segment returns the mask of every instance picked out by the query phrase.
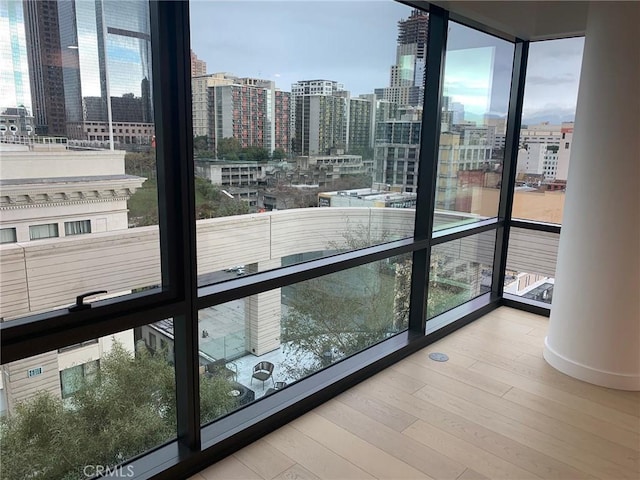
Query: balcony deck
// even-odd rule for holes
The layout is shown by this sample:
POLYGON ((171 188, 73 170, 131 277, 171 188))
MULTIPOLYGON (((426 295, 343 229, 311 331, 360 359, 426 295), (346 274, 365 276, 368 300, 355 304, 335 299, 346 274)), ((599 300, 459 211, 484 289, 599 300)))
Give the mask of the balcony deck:
POLYGON ((423 478, 468 480, 485 479, 640 479, 640 392, 617 391, 591 385, 568 377, 549 367, 541 356, 548 319, 503 307, 362 383, 276 431, 194 476, 191 480, 272 479, 423 478), (444 352, 450 357, 447 363, 439 363, 428 359, 429 352, 444 352))

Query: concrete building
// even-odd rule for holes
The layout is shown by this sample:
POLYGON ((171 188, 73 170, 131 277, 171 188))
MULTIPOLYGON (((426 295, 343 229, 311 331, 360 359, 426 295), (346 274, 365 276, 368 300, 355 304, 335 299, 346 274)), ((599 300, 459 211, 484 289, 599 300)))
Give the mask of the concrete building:
POLYGON ((371 188, 358 189, 328 192, 323 192, 318 194, 318 207, 365 207, 388 208, 415 208, 417 196, 415 193, 405 193, 375 190, 371 188))
POLYGON ((260 182, 264 181, 267 165, 256 162, 226 162, 221 160, 197 159, 195 162, 195 169, 196 175, 207 179, 214 185, 234 187, 255 186, 260 182))
POLYGON ((60 148, 43 147, 44 151, 37 151, 41 146, 37 144, 30 147, 15 148, 10 151, 2 150, 2 178, 0 182, 0 206, 3 243, 14 242, 23 243, 48 238, 128 229, 127 201, 146 179, 124 174, 124 151, 94 151, 76 152, 60 148))
POLYGON ((35 136, 35 131, 33 125, 34 119, 25 107, 6 107, 0 113, 0 142, 14 143, 20 138, 35 136))
POLYGON ((192 77, 194 77, 206 75, 207 71, 206 62, 198 58, 196 54, 191 49, 191 73, 192 77))
POLYGON ((254 78, 241 78, 225 73, 217 73, 192 78, 193 104, 192 102, 194 136, 207 136, 210 149, 217 151, 219 139, 234 138, 240 141, 242 147, 255 146, 264 148, 271 153, 276 149, 281 149, 287 154, 290 150, 290 94, 277 89, 273 81, 254 78))
POLYGON ((421 110, 408 108, 398 112, 398 118, 390 120, 377 122, 376 129, 374 160, 375 170, 374 181, 380 183, 389 185, 392 190, 411 192, 416 192, 417 182, 418 161, 421 124, 421 110))
POLYGON ((338 82, 331 80, 301 80, 291 85, 291 92, 293 97, 308 95, 333 95, 340 91, 344 91, 344 85, 338 82))
POLYGON ((214 74, 192 77, 192 112, 194 137, 201 136, 205 136, 209 138, 210 146, 212 149, 213 141, 213 95, 209 88, 222 85, 230 85, 237 81, 237 77, 224 73, 214 73, 214 74))
POLYGON ((226 138, 233 138, 239 141, 242 147, 256 146, 269 149, 271 145, 270 136, 270 128, 267 90, 260 87, 237 84, 212 87, 213 101, 213 109, 212 113, 213 123, 211 143, 217 153, 218 142, 226 138))
POLYGON ((305 95, 292 95, 295 102, 295 127, 292 145, 293 152, 299 155, 307 155, 328 154, 332 148, 346 149, 347 143, 348 115, 348 99, 338 95, 303 94, 305 95))
POLYGON ((558 165, 558 146, 544 143, 532 143, 519 150, 517 168, 518 174, 532 174, 543 175, 545 180, 551 181, 555 179, 558 165))
POLYGON ((363 160, 362 155, 335 154, 333 155, 317 155, 296 157, 295 162, 297 168, 304 171, 308 170, 315 171, 329 171, 333 173, 332 178, 336 179, 346 175, 359 175, 371 173, 367 165, 363 160))
MULTIPOLYGON (((192 476, 196 467, 219 461, 222 452, 233 452, 251 439, 259 438, 334 395, 414 353, 412 358, 374 380, 373 401, 387 409, 400 405, 402 434, 378 422, 379 410, 355 397, 347 406, 326 405, 320 415, 313 413, 269 438, 204 472, 203 476, 247 476, 255 473, 237 458, 273 458, 274 442, 286 449, 280 470, 291 473, 361 477, 414 473, 407 465, 425 465, 424 458, 436 459, 418 474, 434 476, 443 471, 453 478, 478 474, 492 479, 525 476, 587 477, 634 477, 637 470, 637 393, 617 393, 611 389, 640 390, 640 307, 637 294, 640 289, 640 219, 637 180, 640 176, 640 151, 635 130, 640 122, 637 89, 640 79, 637 36, 640 7, 634 2, 437 2, 471 23, 527 41, 571 36, 587 32, 569 174, 572 184, 566 195, 566 217, 560 232, 548 232, 548 226, 531 224, 525 229, 506 219, 479 227, 460 228, 439 244, 405 244, 426 255, 456 255, 476 264, 505 267, 498 254, 519 251, 520 265, 509 264, 509 270, 526 272, 551 266, 555 283, 548 324, 530 315, 514 315, 500 306, 508 304, 531 310, 533 305, 516 302, 500 290, 448 311, 446 323, 431 322, 376 345, 366 351, 218 422, 201 430, 195 414, 181 423, 193 441, 180 438, 133 461, 135 466, 146 466, 165 476, 192 476), (442 364, 447 373, 462 374, 473 388, 429 370, 428 377, 416 378, 416 362, 427 362, 425 344, 497 308, 493 324, 480 320, 469 326, 461 344, 472 357, 466 365, 442 364), (560 237, 556 264, 517 231, 528 230, 546 241, 551 236, 560 237), (349 420, 350 440, 337 445, 336 438, 344 438, 340 423, 349 420), (497 336, 504 350, 486 351, 487 343, 497 336), (202 432, 214 439, 202 449, 197 436, 202 432), (495 241, 503 225, 511 228, 511 236, 495 241), (181 449, 182 457, 168 457, 157 451, 181 449), (527 332, 515 343, 504 330, 527 332), (442 392, 432 388, 429 382, 442 377, 442 392), (309 455, 310 445, 329 459, 309 455), (384 432, 376 447, 371 432, 384 432), (327 475, 327 463, 341 463, 327 475), (385 462, 370 462, 384 452, 385 462), (616 158, 615 169, 605 158, 616 158)), ((409 238, 417 221, 410 209, 325 209, 287 211, 199 222, 195 227, 200 244, 183 256, 192 275, 195 269, 217 271, 237 263, 256 264, 259 271, 279 267, 283 256, 326 248, 327 242, 340 240, 348 221, 362 223, 368 232, 393 215, 399 234, 409 238)), ((47 282, 46 293, 30 273, 51 269, 91 283, 85 271, 95 271, 107 251, 114 258, 109 267, 118 271, 116 281, 127 282, 147 271, 131 264, 130 245, 140 241, 135 232, 104 232, 104 244, 92 244, 90 236, 41 241, 50 247, 45 259, 37 255, 37 243, 1 246, 3 293, 7 287, 30 293, 9 306, 14 317, 33 313, 32 305, 59 305, 71 295, 70 282, 47 282), (70 243, 82 249, 83 265, 70 265, 67 257, 70 243)), ((279 349, 282 306, 272 300, 280 296, 279 288, 264 292, 262 276, 244 279, 212 299, 213 307, 227 295, 246 298, 251 351, 258 355, 279 349)), ((32 324, 34 336, 12 343, 4 335, 2 344, 25 351, 12 354, 10 364, 20 367, 6 373, 27 388, 49 371, 36 345, 58 337, 32 324)), ((133 322, 134 312, 124 305, 117 321, 98 310, 73 332, 85 338, 106 322, 109 333, 133 322)), ((169 303, 150 303, 141 311, 156 320, 176 314, 198 319, 181 297, 169 303)), ((349 255, 295 271, 309 278, 340 272, 349 255)), ((179 364, 181 371, 198 366, 193 331, 176 323, 192 362, 179 364)), ((197 414, 197 379, 191 379, 188 393, 177 388, 177 396, 197 414)), ((154 270, 160 262, 160 251, 144 248, 137 256, 154 270)), ((483 291, 479 268, 462 270, 475 291, 483 291)), ((270 281, 293 284, 292 269, 271 272, 270 281)), ((423 319, 425 301, 409 307, 417 320, 423 319)), ((142 233, 157 240, 159 231, 151 226, 142 233)), ((414 282, 415 290, 429 290, 426 281, 414 282)), ((429 274, 429 258, 422 263, 421 274, 429 274)), ((169 225, 195 226, 190 219, 169 225)), ((394 254, 382 245, 376 255, 394 254)), ((62 320, 73 321, 73 314, 61 313, 62 320)), ((446 13, 436 18, 446 27, 446 13)), ((197 294, 195 288, 186 288, 181 293, 197 294)))
POLYGON ((348 128, 347 151, 352 152, 357 152, 361 154, 368 151, 372 146, 373 141, 371 124, 374 120, 375 110, 374 99, 361 96, 360 98, 349 98, 348 128))
MULTIPOLYGON (((68 239, 91 238, 100 233, 128 230, 127 201, 146 179, 124 174, 124 151, 70 151, 64 143, 42 142, 25 145, 0 144, 0 155, 2 159, 2 177, 0 181, 0 243, 4 245, 13 244, 17 247, 32 245, 37 249, 55 248, 55 243, 68 239)), ((110 337, 105 337, 37 356, 37 365, 28 367, 19 361, 0 367, 0 411, 13 409, 18 402, 29 397, 38 390, 45 390, 64 400, 76 390, 77 375, 88 376, 95 374, 101 357, 110 350, 114 338, 133 352, 133 334, 131 329, 110 337)), ((6 317, 11 309, 7 304, 15 304, 15 293, 5 287, 2 294, 6 301, 0 315, 6 317)), ((74 300, 71 296, 58 304, 49 304, 47 308, 58 307, 74 300)), ((81 249, 74 254, 83 255, 81 249)), ((82 288, 77 284, 71 288, 82 288)), ((51 275, 58 273, 52 270, 51 275)))
MULTIPOLYGON (((418 160, 421 126, 421 109, 399 108, 398 113, 400 119, 377 122, 376 144, 374 161, 375 169, 374 182, 386 184, 393 190, 405 192, 415 192, 417 187, 418 160)), ((477 127, 473 125, 458 125, 442 131, 438 171, 438 207, 452 209, 455 202, 458 172, 465 170, 477 170, 492 171, 497 169, 497 161, 492 160, 492 144, 493 127, 477 127), (443 206, 450 203, 449 207, 443 206)))
POLYGON ((573 123, 569 124, 563 124, 561 131, 561 142, 558 150, 557 159, 557 166, 555 175, 555 179, 565 181, 568 179, 569 163, 571 150, 571 146, 573 141, 573 123))

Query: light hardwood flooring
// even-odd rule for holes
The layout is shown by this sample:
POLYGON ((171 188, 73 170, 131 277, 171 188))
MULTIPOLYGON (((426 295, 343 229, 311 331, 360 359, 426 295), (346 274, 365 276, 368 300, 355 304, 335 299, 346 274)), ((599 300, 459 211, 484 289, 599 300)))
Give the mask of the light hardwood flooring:
POLYGON ((640 479, 640 392, 617 391, 591 385, 568 377, 548 366, 542 357, 543 341, 549 319, 503 307, 393 366, 256 442, 194 476, 191 480, 274 479, 440 479, 455 480, 504 479, 640 479), (445 352, 451 359, 443 364, 428 359, 429 352, 445 352))

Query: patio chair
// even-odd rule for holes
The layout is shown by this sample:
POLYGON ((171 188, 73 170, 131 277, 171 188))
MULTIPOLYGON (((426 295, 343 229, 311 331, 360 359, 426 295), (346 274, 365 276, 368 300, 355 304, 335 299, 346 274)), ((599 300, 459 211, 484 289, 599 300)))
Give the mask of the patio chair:
POLYGON ((261 361, 253 367, 253 373, 250 382, 251 385, 254 378, 258 380, 262 381, 263 391, 264 389, 264 384, 270 377, 275 386, 275 382, 272 375, 273 374, 274 366, 271 362, 265 361, 261 361))

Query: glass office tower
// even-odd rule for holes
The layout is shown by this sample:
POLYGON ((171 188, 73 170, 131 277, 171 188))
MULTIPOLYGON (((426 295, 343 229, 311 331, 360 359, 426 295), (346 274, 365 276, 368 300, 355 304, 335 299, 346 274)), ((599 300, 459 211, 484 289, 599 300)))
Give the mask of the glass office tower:
POLYGON ((0 0, 0 115, 2 119, 0 130, 1 135, 10 134, 26 133, 27 127, 31 128, 30 116, 32 112, 31 97, 29 82, 29 70, 27 56, 23 8, 21 2, 15 2, 7 0, 0 0))
POLYGON ((151 60, 151 51, 148 2, 100 1, 92 2, 78 1, 59 3, 59 20, 68 136, 74 139, 96 141, 111 141, 124 144, 149 143, 152 135, 151 60))

